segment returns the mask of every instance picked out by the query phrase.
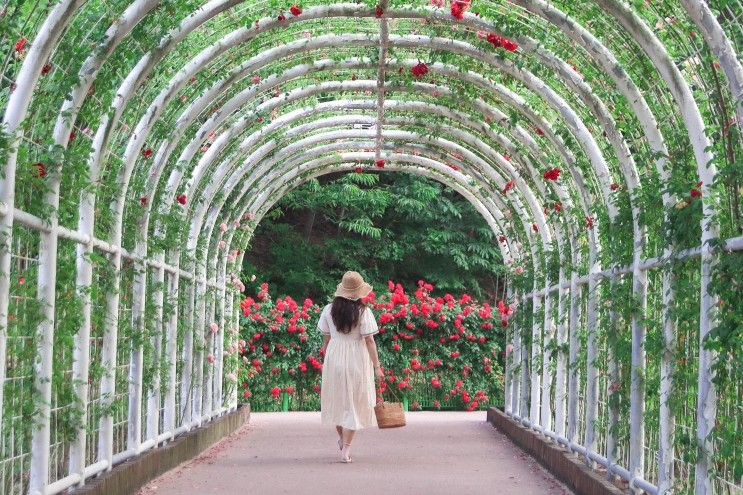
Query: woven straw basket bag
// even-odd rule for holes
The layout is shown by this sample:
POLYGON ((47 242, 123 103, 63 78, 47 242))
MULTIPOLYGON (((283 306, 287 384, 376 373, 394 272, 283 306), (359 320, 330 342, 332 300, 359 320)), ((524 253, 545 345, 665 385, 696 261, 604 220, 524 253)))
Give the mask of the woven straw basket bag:
MULTIPOLYGON (((406 425, 405 415, 403 405, 396 396, 397 402, 389 402, 385 401, 383 396, 383 400, 375 405, 374 409, 379 429, 402 427, 406 425)), ((387 389, 391 391, 393 389, 387 389)))

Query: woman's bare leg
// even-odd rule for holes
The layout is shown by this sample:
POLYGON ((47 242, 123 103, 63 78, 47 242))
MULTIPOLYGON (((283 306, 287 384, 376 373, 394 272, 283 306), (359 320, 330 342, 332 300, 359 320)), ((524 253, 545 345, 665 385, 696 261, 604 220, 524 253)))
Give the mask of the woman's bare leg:
POLYGON ((351 462, 350 453, 351 443, 354 436, 355 432, 354 430, 347 429, 343 429, 342 439, 343 447, 342 446, 341 457, 342 461, 347 462, 351 462))
POLYGON ((343 443, 349 445, 351 444, 356 430, 352 430, 344 428, 342 430, 342 435, 343 443))

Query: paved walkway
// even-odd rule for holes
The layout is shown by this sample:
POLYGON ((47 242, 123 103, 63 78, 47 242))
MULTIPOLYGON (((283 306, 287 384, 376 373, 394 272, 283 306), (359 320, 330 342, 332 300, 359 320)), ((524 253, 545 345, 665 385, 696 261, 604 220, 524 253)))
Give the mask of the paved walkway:
POLYGON ((320 426, 319 412, 252 413, 250 423, 196 458, 152 481, 140 491, 140 495, 226 494, 359 495, 458 495, 492 493, 499 495, 571 494, 567 489, 485 420, 485 411, 475 412, 412 412, 407 414, 408 426, 390 430, 369 429, 357 432, 352 449, 353 464, 341 464, 335 429, 320 426))

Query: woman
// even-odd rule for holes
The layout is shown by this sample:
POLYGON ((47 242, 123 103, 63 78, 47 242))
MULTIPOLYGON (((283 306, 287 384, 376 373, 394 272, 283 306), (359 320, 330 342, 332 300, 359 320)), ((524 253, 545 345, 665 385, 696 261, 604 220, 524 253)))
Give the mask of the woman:
POLYGON ((373 335, 378 333, 378 327, 371 310, 362 301, 373 289, 357 272, 347 271, 338 285, 333 302, 323 309, 317 326, 323 334, 323 344, 321 350, 325 354, 322 372, 321 405, 321 421, 323 425, 335 425, 339 438, 338 442, 342 462, 351 463, 350 448, 355 431, 377 424, 374 409, 376 401, 376 389, 373 377, 382 378, 383 376, 373 335))

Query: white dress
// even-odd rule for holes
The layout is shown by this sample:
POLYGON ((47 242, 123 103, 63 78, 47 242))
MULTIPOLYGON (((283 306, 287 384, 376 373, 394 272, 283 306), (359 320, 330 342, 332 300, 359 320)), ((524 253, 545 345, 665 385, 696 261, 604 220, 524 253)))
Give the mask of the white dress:
POLYGON ((374 409, 376 401, 376 387, 374 377, 373 364, 364 340, 364 336, 378 334, 378 327, 372 312, 369 308, 364 309, 357 325, 347 334, 340 333, 333 324, 330 304, 323 309, 317 326, 323 334, 329 334, 331 338, 326 349, 322 371, 321 398, 321 424, 326 425, 339 425, 346 429, 357 430, 377 425, 374 409))

